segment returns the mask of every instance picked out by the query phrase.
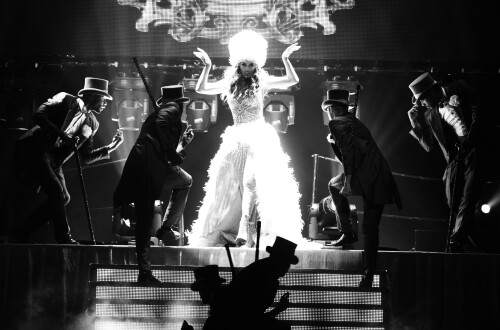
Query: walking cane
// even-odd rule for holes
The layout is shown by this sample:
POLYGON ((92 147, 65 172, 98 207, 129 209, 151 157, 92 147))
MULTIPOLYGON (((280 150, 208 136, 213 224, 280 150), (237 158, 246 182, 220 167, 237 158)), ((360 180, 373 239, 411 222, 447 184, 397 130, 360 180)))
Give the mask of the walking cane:
POLYGON ((82 189, 82 193, 88 222, 90 234, 93 245, 96 245, 92 224, 89 206, 84 181, 80 158, 77 146, 78 142, 76 142, 74 146, 74 152, 80 179, 80 181, 82 189))
POLYGON ((259 258, 259 251, 260 239, 261 221, 257 221, 256 230, 256 236, 257 234, 256 243, 255 260, 256 262, 259 258))
POLYGON ((458 149, 456 158, 457 162, 451 185, 450 198, 450 212, 448 226, 447 234, 447 238, 445 252, 450 252, 451 236, 452 232, 455 222, 455 213, 454 215, 456 187, 457 182, 460 163, 460 154, 461 150, 459 146, 458 149))
POLYGON ((232 275, 232 279, 234 279, 235 275, 236 275, 234 266, 230 252, 229 244, 226 244, 225 247, 228 257, 231 270, 232 275))

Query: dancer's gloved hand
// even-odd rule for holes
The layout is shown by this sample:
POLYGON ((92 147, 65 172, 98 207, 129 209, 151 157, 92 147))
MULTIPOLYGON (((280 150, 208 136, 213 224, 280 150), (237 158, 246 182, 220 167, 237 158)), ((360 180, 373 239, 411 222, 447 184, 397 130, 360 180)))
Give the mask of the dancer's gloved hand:
POLYGON ((419 106, 420 105, 416 104, 408 111, 408 115, 410 123, 413 128, 418 127, 416 128, 420 127, 420 124, 418 122, 418 112, 419 106))
POLYGON ((112 141, 108 146, 109 151, 110 153, 117 149, 122 143, 124 138, 123 137, 123 132, 119 129, 118 129, 112 140, 112 141))
POLYGON ((64 132, 59 136, 63 144, 70 146, 75 146, 77 145, 79 141, 79 137, 77 136, 72 136, 64 132))
POLYGON ((182 137, 182 147, 184 148, 192 141, 194 137, 194 133, 192 128, 191 125, 188 125, 182 137))

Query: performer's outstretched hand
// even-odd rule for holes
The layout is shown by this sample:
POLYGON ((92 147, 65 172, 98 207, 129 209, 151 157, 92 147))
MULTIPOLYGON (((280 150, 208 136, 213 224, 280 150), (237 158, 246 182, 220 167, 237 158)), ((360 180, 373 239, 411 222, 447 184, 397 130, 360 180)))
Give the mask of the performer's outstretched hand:
POLYGON ((287 293, 284 293, 280 299, 280 300, 276 307, 270 311, 263 315, 271 318, 274 318, 279 314, 286 310, 289 306, 290 302, 289 301, 289 292, 285 292, 287 293))
POLYGON ((280 312, 285 311, 288 307, 290 303, 289 300, 289 292, 285 292, 280 299, 279 304, 278 302, 279 309, 280 307, 280 312))
POLYGON ((197 48, 198 51, 193 52, 193 54, 197 57, 203 62, 205 66, 212 66, 212 63, 210 58, 206 52, 200 48, 197 48))
POLYGON ((109 152, 113 152, 115 150, 122 144, 123 140, 123 133, 119 128, 114 136, 111 143, 108 145, 109 151, 109 152))
POLYGON ((293 43, 284 51, 282 55, 282 59, 288 59, 290 55, 294 52, 299 50, 302 47, 296 44, 298 43, 293 43))
POLYGON ((182 137, 182 147, 184 147, 184 148, 192 141, 194 137, 194 133, 192 128, 191 125, 188 125, 182 137))

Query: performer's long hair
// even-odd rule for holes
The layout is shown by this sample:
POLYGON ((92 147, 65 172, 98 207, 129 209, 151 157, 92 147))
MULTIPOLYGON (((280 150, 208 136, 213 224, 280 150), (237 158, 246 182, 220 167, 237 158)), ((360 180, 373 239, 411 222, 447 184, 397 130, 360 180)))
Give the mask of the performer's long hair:
POLYGON ((269 76, 267 72, 256 65, 254 74, 250 78, 246 78, 241 74, 241 70, 239 64, 235 66, 229 66, 224 72, 224 80, 227 81, 228 88, 220 94, 223 101, 227 101, 228 98, 235 98, 241 96, 245 98, 248 97, 254 97, 259 92, 263 93, 263 95, 267 94, 267 89, 265 86, 266 81, 269 76))

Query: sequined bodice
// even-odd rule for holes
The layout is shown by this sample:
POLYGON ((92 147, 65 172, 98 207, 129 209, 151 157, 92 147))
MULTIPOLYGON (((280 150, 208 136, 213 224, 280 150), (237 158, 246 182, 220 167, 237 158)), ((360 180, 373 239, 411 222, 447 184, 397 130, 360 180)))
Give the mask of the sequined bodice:
POLYGON ((252 97, 247 97, 239 99, 229 97, 227 101, 231 110, 232 115, 233 119, 235 125, 254 122, 256 121, 263 120, 263 98, 262 93, 256 93, 258 94, 252 97))

